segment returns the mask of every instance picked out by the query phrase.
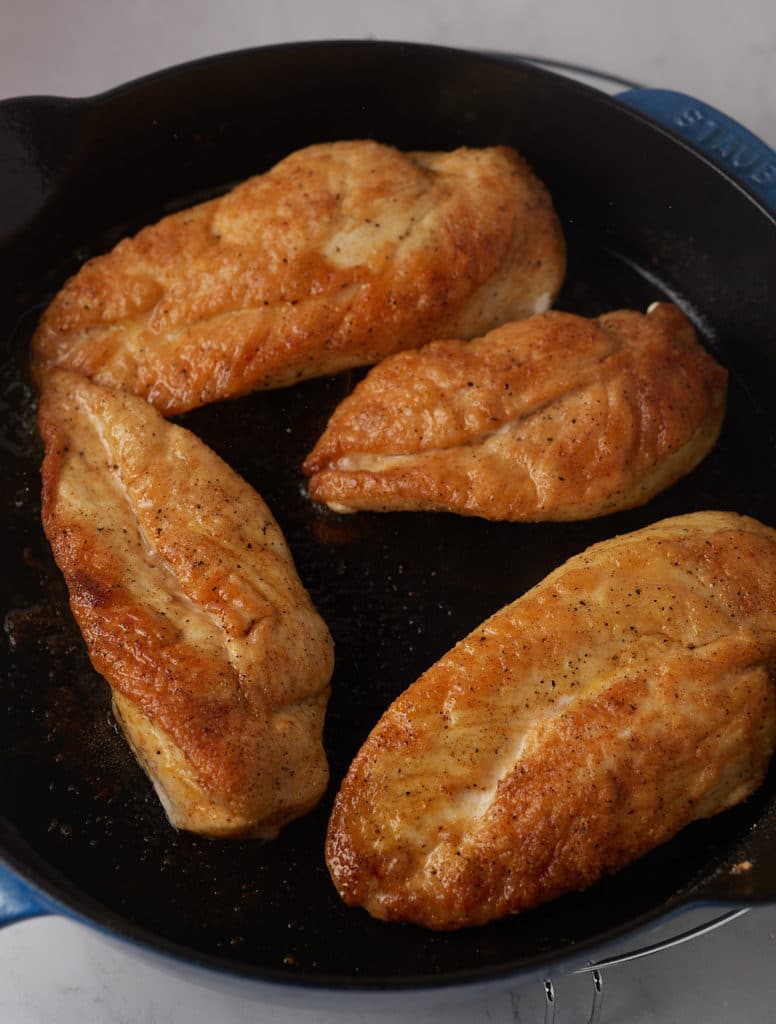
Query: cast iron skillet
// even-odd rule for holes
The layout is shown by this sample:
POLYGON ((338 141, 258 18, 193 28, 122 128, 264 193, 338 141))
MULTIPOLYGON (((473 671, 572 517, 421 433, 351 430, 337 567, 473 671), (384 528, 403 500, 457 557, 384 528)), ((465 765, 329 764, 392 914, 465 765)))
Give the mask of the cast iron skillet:
MULTIPOLYGON (((354 753, 389 701, 467 632, 586 545, 667 516, 702 509, 734 509, 776 524, 774 424, 770 399, 776 385, 776 223, 761 204, 710 161, 624 104, 519 61, 417 45, 349 42, 281 46, 238 53, 179 67, 86 101, 28 98, 0 104, 0 262, 2 510, 4 643, 0 695, 0 853, 12 872, 35 891, 38 911, 55 907, 164 954, 258 980, 307 987, 397 990, 501 978, 571 960, 684 904, 707 900, 741 902, 776 899, 776 772, 745 806, 693 827, 637 864, 583 893, 503 922, 447 935, 377 922, 340 904, 323 865, 323 837, 334 792, 354 753), (333 784, 317 811, 288 827, 276 842, 211 842, 173 831, 110 718, 107 687, 91 669, 38 522, 40 446, 34 429, 34 396, 27 377, 28 341, 40 311, 77 265, 161 214, 216 193, 309 142, 367 136, 410 149, 509 143, 526 155, 552 192, 570 243, 568 279, 557 306, 588 315, 669 296, 691 315, 712 352, 731 369, 729 413, 717 448, 694 473, 643 508, 579 524, 514 525, 421 514, 336 516, 309 503, 299 467, 333 408, 360 375, 353 372, 206 408, 181 418, 261 492, 281 523, 303 579, 336 638, 337 663, 325 737, 333 784)), ((728 145, 725 154, 767 189, 768 160, 728 145)), ((678 114, 688 130, 707 131, 704 108, 678 114)), ((14 911, 11 875, 5 877, 7 917, 14 911)))

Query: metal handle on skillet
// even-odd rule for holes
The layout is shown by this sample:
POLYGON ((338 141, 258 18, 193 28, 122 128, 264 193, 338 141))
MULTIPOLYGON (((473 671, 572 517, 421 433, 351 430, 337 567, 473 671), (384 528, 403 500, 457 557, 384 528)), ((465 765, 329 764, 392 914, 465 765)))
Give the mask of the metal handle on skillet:
POLYGON ((667 90, 643 88, 634 88, 618 94, 616 98, 627 105, 647 115, 721 165, 754 195, 776 217, 776 152, 736 121, 705 103, 683 94, 667 90))

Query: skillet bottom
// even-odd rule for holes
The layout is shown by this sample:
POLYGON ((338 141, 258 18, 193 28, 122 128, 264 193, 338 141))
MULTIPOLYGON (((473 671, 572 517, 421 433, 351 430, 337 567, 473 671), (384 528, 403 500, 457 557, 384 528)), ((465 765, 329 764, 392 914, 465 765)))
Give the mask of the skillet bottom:
MULTIPOLYGON (((327 818, 338 783, 367 733, 392 698, 478 623, 588 544, 678 513, 710 508, 733 509, 776 524, 774 498, 758 481, 774 479, 776 460, 764 417, 732 376, 727 420, 719 444, 699 469, 643 508, 582 523, 517 525, 429 514, 338 516, 309 503, 299 467, 335 406, 362 374, 353 372, 198 410, 179 420, 199 435, 260 491, 281 524, 303 580, 335 638, 337 660, 325 738, 333 780, 318 810, 287 827, 276 842, 213 842, 173 831, 110 716, 108 688, 92 670, 67 607, 66 594, 39 526, 38 469, 41 453, 34 426, 33 395, 27 379, 27 344, 36 315, 55 283, 74 268, 58 268, 26 308, 8 311, 0 382, 1 448, 6 466, 3 530, 9 603, 3 640, 9 670, 0 683, 0 794, 6 822, 1 829, 64 876, 68 894, 110 925, 157 943, 181 946, 188 955, 291 981, 376 984, 437 982, 493 972, 608 935, 669 907, 708 873, 708 865, 732 862, 758 816, 760 829, 776 831, 772 810, 776 773, 749 803, 709 822, 699 823, 647 858, 589 890, 515 918, 470 931, 435 935, 414 927, 382 924, 340 904, 323 863, 323 844, 327 818)), ((624 305, 642 309, 657 298, 678 298, 628 261, 571 233, 569 283, 556 306, 590 316, 624 305)), ((698 311, 683 303, 713 352, 717 342, 698 311)))

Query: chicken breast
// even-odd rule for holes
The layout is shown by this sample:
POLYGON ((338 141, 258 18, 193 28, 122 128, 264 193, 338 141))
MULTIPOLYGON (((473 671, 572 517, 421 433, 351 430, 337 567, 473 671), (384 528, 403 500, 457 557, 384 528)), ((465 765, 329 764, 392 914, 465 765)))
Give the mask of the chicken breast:
POLYGON ((547 309, 561 284, 565 268, 564 239, 547 191, 516 152, 505 147, 405 154, 369 140, 315 145, 292 154, 267 173, 248 180, 224 196, 167 217, 86 264, 64 287, 44 314, 32 344, 37 378, 54 365, 75 370, 106 386, 131 390, 169 416, 212 401, 374 362, 397 350, 418 346, 443 333, 472 338, 501 322, 547 309))
POLYGON ((727 374, 701 347, 690 322, 676 306, 657 302, 646 315, 623 309, 592 320, 555 311, 505 325, 472 342, 436 341, 416 351, 398 354, 376 366, 335 411, 322 437, 304 463, 312 499, 340 512, 407 510, 447 511, 497 520, 569 520, 589 518, 642 504, 695 467, 716 442, 724 416, 727 374))
POLYGON ((69 589, 71 607, 85 639, 93 665, 112 687, 114 712, 142 766, 150 776, 172 825, 212 837, 274 836, 283 824, 315 806, 328 782, 328 769, 322 745, 322 728, 333 664, 332 639, 299 579, 281 531, 261 498, 190 432, 168 423, 144 400, 100 387, 79 374, 58 370, 48 373, 38 419, 45 444, 42 511, 44 528, 69 589))
POLYGON ((364 906, 375 917, 446 929, 479 924, 535 906, 571 890, 581 890, 667 840, 691 822, 721 812, 747 797, 761 783, 776 740, 776 531, 752 519, 725 512, 703 512, 670 519, 596 545, 568 561, 520 599, 495 614, 437 662, 391 705, 365 742, 343 782, 330 819, 326 859, 336 887, 347 904, 364 906))

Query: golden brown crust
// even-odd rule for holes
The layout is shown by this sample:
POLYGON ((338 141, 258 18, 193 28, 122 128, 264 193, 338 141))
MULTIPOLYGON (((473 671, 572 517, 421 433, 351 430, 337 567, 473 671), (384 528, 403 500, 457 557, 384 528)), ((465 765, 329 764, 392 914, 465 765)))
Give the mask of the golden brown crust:
POLYGON ((112 252, 89 261, 63 288, 43 316, 33 343, 37 377, 55 365, 78 371, 105 385, 133 391, 169 415, 212 401, 376 361, 392 352, 418 346, 440 333, 471 337, 502 322, 548 308, 561 283, 565 267, 564 240, 548 194, 518 155, 505 147, 408 154, 366 140, 312 146, 290 155, 268 173, 250 179, 226 195, 168 217, 119 243, 112 252))
POLYGON ((641 504, 691 470, 715 444, 725 412, 726 372, 702 348, 688 319, 673 305, 656 302, 647 315, 625 310, 610 313, 591 321, 568 313, 550 312, 504 326, 473 342, 441 341, 391 357, 375 367, 338 408, 304 465, 312 498, 339 511, 438 510, 502 520, 564 520, 588 518, 641 504))
POLYGON ((716 814, 748 796, 761 782, 776 741, 776 532, 749 518, 725 512, 705 512, 665 520, 638 532, 600 543, 568 561, 515 603, 501 610, 451 650, 390 706, 357 755, 335 801, 327 841, 327 864, 342 898, 378 917, 443 929, 483 923, 585 887, 659 845, 694 820, 716 814))
POLYGON ((71 605, 95 667, 113 687, 115 710, 140 761, 152 777, 173 824, 212 835, 273 835, 283 823, 317 803, 329 779, 321 736, 332 668, 332 640, 299 580, 280 530, 261 498, 192 433, 168 423, 143 400, 94 385, 78 374, 56 370, 48 373, 40 404, 39 422, 46 449, 43 467, 43 525, 70 592, 71 605))

